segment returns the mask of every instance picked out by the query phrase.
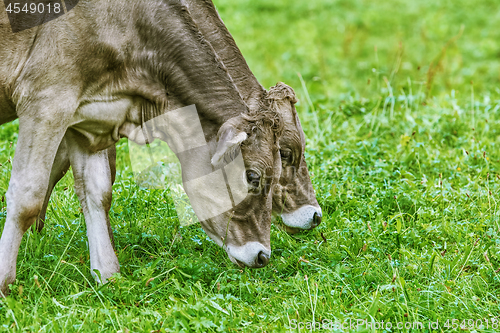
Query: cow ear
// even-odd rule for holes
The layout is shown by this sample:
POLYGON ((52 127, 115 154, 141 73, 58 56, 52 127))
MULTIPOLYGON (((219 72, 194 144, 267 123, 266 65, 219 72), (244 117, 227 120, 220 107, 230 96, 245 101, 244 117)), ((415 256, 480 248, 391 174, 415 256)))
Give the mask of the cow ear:
POLYGON ((236 130, 233 126, 223 126, 219 132, 217 146, 216 151, 211 160, 212 165, 215 167, 219 167, 226 158, 230 159, 235 151, 240 147, 241 143, 247 139, 247 133, 240 131, 236 130))

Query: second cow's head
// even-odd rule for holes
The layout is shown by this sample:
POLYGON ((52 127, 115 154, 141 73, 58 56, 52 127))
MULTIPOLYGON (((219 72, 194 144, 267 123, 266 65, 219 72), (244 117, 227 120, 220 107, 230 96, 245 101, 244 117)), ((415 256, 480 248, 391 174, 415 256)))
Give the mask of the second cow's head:
POLYGON ((319 205, 312 185, 304 155, 305 149, 305 135, 295 108, 296 98, 293 89, 285 84, 279 83, 274 87, 270 88, 265 97, 265 102, 268 106, 277 110, 283 118, 284 124, 284 130, 279 142, 282 167, 279 183, 273 188, 273 212, 281 216, 287 232, 294 233, 303 230, 313 229, 321 223, 322 211, 319 205))

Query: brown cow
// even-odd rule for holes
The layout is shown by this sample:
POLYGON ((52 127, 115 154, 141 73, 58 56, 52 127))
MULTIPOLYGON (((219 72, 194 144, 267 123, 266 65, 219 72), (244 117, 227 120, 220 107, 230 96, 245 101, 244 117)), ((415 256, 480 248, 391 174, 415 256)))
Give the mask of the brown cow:
MULTIPOLYGON (((293 233, 303 229, 311 229, 320 224, 322 213, 315 196, 304 157, 305 137, 300 121, 294 106, 296 99, 294 92, 291 88, 281 83, 266 92, 252 73, 231 35, 219 16, 211 0, 186 0, 192 17, 206 40, 210 42, 219 57, 225 65, 233 81, 251 110, 258 111, 264 98, 269 103, 274 104, 284 119, 284 133, 280 140, 280 151, 282 162, 282 171, 279 183, 273 188, 273 213, 281 215, 287 231, 293 233)), ((61 148, 53 168, 48 192, 46 196, 44 206, 37 222, 38 230, 42 230, 45 217, 45 212, 52 189, 69 167, 69 160, 66 152, 61 148)), ((116 155, 113 146, 108 154, 113 157, 116 155)), ((114 171, 114 159, 110 163, 114 171)), ((105 215, 109 226, 109 219, 106 213, 105 215)))
MULTIPOLYGON (((0 8, 0 124, 19 117, 19 136, 7 195, 7 216, 0 242, 0 292, 6 293, 8 284, 15 280, 17 255, 22 236, 39 215, 43 205, 55 156, 59 148, 65 150, 73 167, 76 190, 84 210, 90 251, 92 272, 97 268, 103 282, 120 268, 112 247, 104 214, 110 208, 112 171, 108 148, 122 136, 144 143, 157 136, 168 141, 169 133, 161 130, 162 123, 156 123, 150 132, 145 124, 178 111, 182 107, 194 105, 202 127, 202 137, 208 143, 178 155, 188 182, 217 173, 232 178, 226 153, 241 150, 244 162, 243 175, 236 175, 237 181, 246 179, 249 192, 254 192, 228 211, 201 221, 204 229, 215 242, 224 248, 233 262, 250 267, 262 267, 267 264, 270 254, 269 232, 272 202, 269 189, 277 183, 281 170, 281 162, 277 142, 282 131, 282 119, 274 104, 262 99, 263 109, 258 112, 249 111, 227 71, 192 19, 184 2, 178 0, 98 1, 82 0, 71 12, 44 24, 15 34, 11 32, 3 3, 0 8)), ((221 198, 198 192, 195 188, 185 192, 219 204, 221 198)), ((212 202, 200 203, 212 207, 212 202)))

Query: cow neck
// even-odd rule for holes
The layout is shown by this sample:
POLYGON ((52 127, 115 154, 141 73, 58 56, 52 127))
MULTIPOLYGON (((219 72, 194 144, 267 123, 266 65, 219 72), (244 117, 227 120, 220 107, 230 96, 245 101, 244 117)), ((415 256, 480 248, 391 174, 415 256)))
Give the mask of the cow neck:
POLYGON ((244 100, 252 111, 258 111, 261 101, 265 96, 266 91, 256 78, 250 69, 235 41, 220 17, 212 1, 213 0, 187 0, 190 12, 196 24, 206 40, 210 43, 225 66, 234 83, 237 87, 244 100))
MULTIPOLYGON (((145 45, 142 63, 150 67, 150 72, 155 73, 164 82, 165 90, 173 94, 181 105, 196 105, 207 141, 211 141, 215 138, 220 127, 225 121, 248 111, 248 109, 239 92, 226 69, 210 44, 206 42, 187 9, 181 2, 168 2, 166 10, 164 5, 160 8, 150 9, 157 11, 155 15, 146 14, 139 20, 137 32, 141 42, 145 45), (141 29, 141 25, 145 25, 149 29, 141 29)), ((155 114, 144 113, 143 122, 155 114)))

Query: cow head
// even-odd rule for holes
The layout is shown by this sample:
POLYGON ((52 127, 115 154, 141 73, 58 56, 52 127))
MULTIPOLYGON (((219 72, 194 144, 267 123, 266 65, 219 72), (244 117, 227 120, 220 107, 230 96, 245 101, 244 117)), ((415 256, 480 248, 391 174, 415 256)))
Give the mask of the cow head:
POLYGON ((272 108, 258 112, 241 114, 226 121, 218 131, 217 139, 211 144, 211 163, 215 171, 195 183, 184 183, 184 187, 205 232, 220 246, 224 248, 232 262, 242 267, 260 268, 266 266, 271 255, 270 232, 272 205, 271 188, 278 183, 281 170, 281 163, 278 142, 283 126, 281 115, 272 108))
POLYGON ((321 223, 322 211, 318 203, 313 189, 304 155, 305 145, 305 136, 302 128, 295 108, 296 98, 292 88, 282 83, 278 83, 275 87, 270 88, 265 97, 267 103, 273 105, 280 113, 283 118, 284 126, 284 130, 279 142, 282 167, 279 183, 273 189, 273 212, 281 215, 286 231, 291 233, 314 228, 321 223))
MULTIPOLYGON (((280 113, 275 109, 267 109, 256 112, 244 112, 221 123, 212 137, 206 137, 203 132, 215 122, 201 117, 194 105, 184 107, 179 103, 171 103, 171 109, 126 133, 129 139, 140 145, 159 139, 167 143, 180 162, 183 188, 202 227, 212 240, 225 249, 231 260, 239 266, 258 268, 266 266, 271 255, 270 236, 270 229, 272 214, 272 203, 271 188, 278 184, 281 171, 281 162, 278 143, 283 130, 283 121, 280 113)), ((178 172, 168 172, 168 178, 174 177, 178 172)), ((152 154, 150 158, 156 161, 152 154)))

